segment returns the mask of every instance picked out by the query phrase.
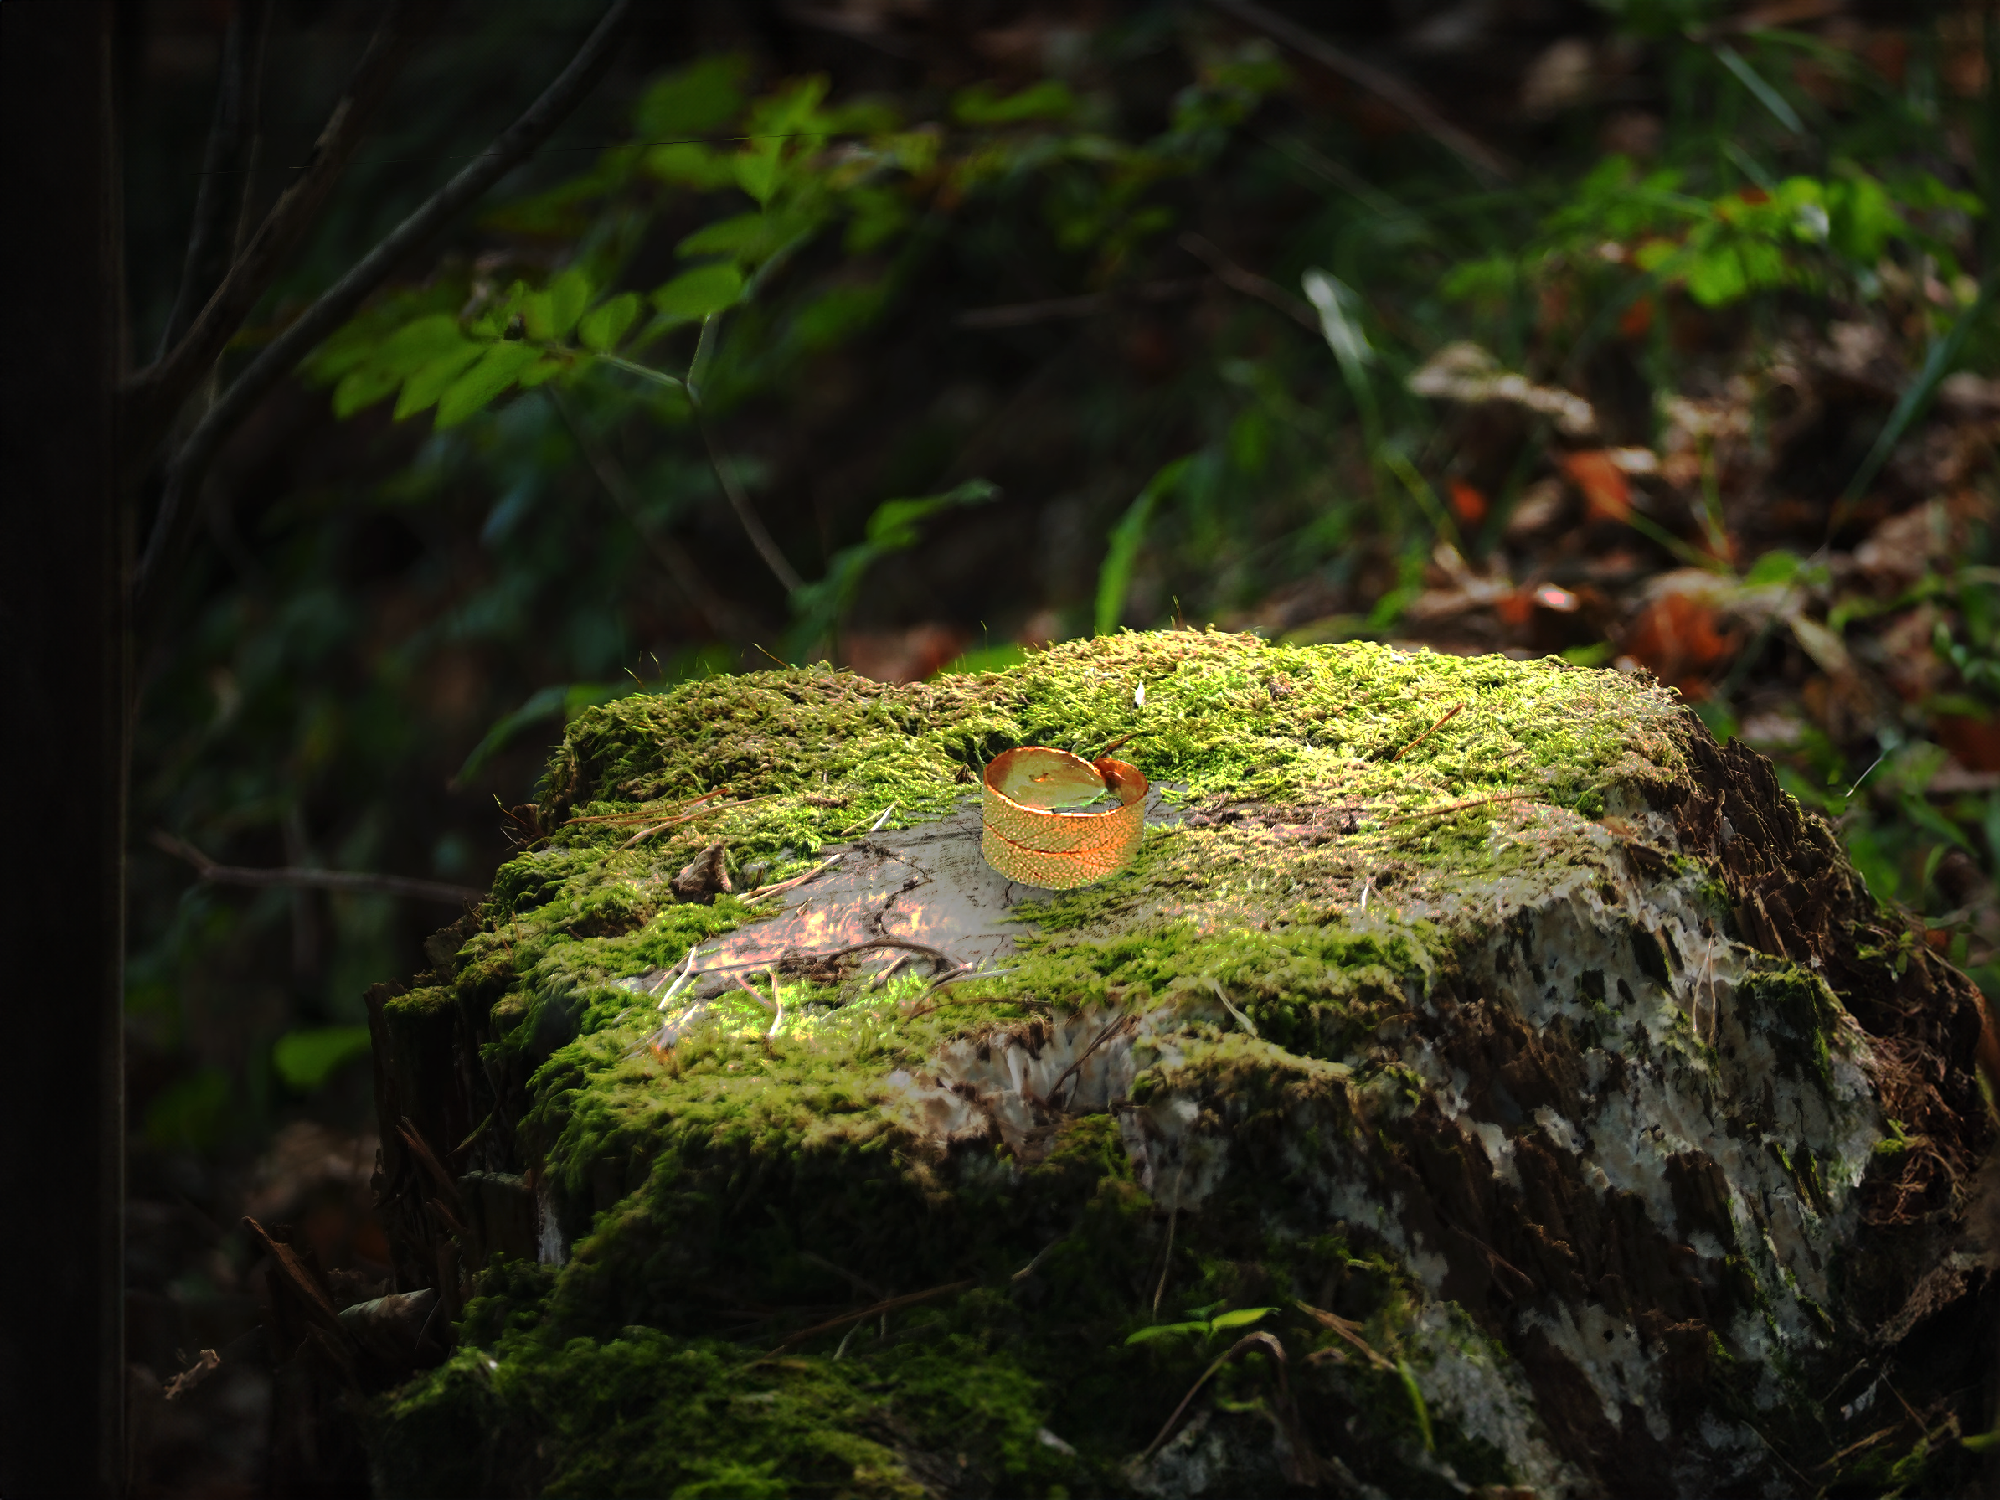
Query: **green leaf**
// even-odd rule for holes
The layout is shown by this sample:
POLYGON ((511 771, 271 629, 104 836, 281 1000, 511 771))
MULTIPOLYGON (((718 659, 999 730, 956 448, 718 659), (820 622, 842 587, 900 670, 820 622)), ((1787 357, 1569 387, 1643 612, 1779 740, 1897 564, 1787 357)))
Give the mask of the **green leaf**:
POLYGON ((1075 110, 1076 98, 1065 84, 1057 80, 1046 80, 1005 98, 996 98, 987 84, 976 84, 959 92, 952 101, 952 115, 961 123, 971 125, 1000 125, 1039 119, 1065 118, 1075 110))
POLYGON ((580 268, 573 267, 566 270, 553 280, 547 290, 550 301, 550 338, 559 338, 569 333, 590 303, 595 290, 587 274, 580 268))
POLYGON ((736 183, 761 206, 767 205, 776 192, 783 175, 783 164, 780 156, 781 142, 766 140, 730 158, 736 183))
POLYGON ((401 420, 434 404, 467 367, 479 359, 486 350, 497 346, 463 341, 459 347, 419 368, 405 381, 394 411, 395 418, 401 420))
POLYGON ((1845 257, 1865 267, 1874 267, 1889 240, 1908 228, 1882 184, 1871 176, 1859 174, 1834 184, 1829 191, 1830 240, 1845 257))
POLYGON ((814 648, 845 612, 869 569, 882 558, 914 545, 920 538, 919 523, 942 510, 985 503, 999 497, 999 489, 986 480, 970 480, 940 495, 885 501, 872 513, 862 542, 835 552, 823 577, 792 592, 794 624, 787 638, 787 649, 795 660, 814 648))
POLYGON ((886 303, 889 288, 884 281, 870 285, 833 287, 799 309, 793 320, 793 327, 802 347, 809 351, 832 347, 875 320, 886 303))
POLYGON ((492 725, 458 770, 453 780, 461 784, 471 778, 495 755, 506 748, 524 730, 542 721, 558 718, 565 723, 585 708, 608 702, 631 693, 633 689, 630 683, 595 683, 552 684, 539 690, 517 709, 492 725))
POLYGON ((450 314, 438 313, 418 319, 404 326, 386 340, 369 362, 402 376, 408 375, 436 359, 468 346, 470 342, 463 333, 456 318, 450 314))
POLYGON ((1433 1428, 1427 1407, 1414 1373, 1407 1362, 1398 1360, 1397 1370, 1418 1426, 1426 1452, 1434 1454, 1436 1450, 1433 1428))
POLYGON ((273 1047, 273 1063, 282 1080, 295 1092, 305 1094, 315 1092, 339 1067, 370 1052, 370 1031, 364 1024, 296 1030, 281 1036, 273 1047))
POLYGON ((667 316, 696 320, 704 318, 734 305, 741 293, 744 283, 740 270, 733 264, 727 262, 700 266, 683 273, 653 292, 651 300, 656 310, 667 316))
POLYGON ((699 143, 683 142, 654 146, 645 154, 644 163, 646 171, 661 181, 706 191, 732 184, 736 181, 732 158, 699 143))
POLYGON ((760 211, 736 216, 710 224, 688 236, 677 247, 677 254, 683 258, 720 254, 740 260, 753 260, 766 251, 773 238, 769 221, 760 211))
POLYGON ((1207 1333, 1209 1324, 1202 1322, 1184 1322, 1172 1324, 1153 1325, 1136 1330, 1124 1342, 1129 1346, 1164 1337, 1189 1334, 1202 1335, 1207 1333))
POLYGON ((1724 65, 1745 87, 1784 127, 1795 135, 1803 136, 1806 132, 1804 124, 1789 102, 1728 44, 1719 42, 1715 44, 1715 54, 1724 65))
POLYGON ((1158 500, 1179 482, 1190 460, 1188 456, 1168 463, 1154 474, 1111 532, 1105 561, 1101 566, 1096 600, 1095 635, 1107 635, 1116 631, 1122 613, 1138 551, 1152 511, 1158 500))
POLYGON ((332 408, 336 417, 344 419, 361 409, 385 398, 396 390, 402 378, 394 372, 370 363, 352 371, 340 380, 333 393, 332 408))
POLYGON ((614 349, 639 315, 640 303, 637 294, 628 291, 606 301, 587 314, 578 325, 578 339, 586 348, 600 352, 614 349))
POLYGON ((943 510, 986 503, 998 497, 998 487, 985 480, 971 480, 941 494, 908 499, 896 499, 880 503, 870 517, 865 531, 866 544, 880 552, 907 549, 919 540, 918 523, 943 510))
POLYGON ((537 361, 522 372, 517 379, 517 383, 523 390, 536 388, 572 366, 570 361, 556 355, 543 354, 537 361))
POLYGON ((1790 582, 1800 571, 1803 563, 1796 553, 1782 548, 1765 553, 1757 559, 1745 577, 1744 584, 1751 587, 1790 582))
POLYGON ((532 345, 517 341, 500 343, 490 347, 477 363, 446 390, 439 401, 436 424, 440 429, 453 426, 474 414, 515 384, 519 376, 542 357, 541 351, 532 345))
POLYGON ((150 1144, 163 1148, 204 1149, 212 1147, 224 1131, 234 1091, 229 1074, 211 1066, 184 1076, 169 1085, 147 1109, 141 1132, 150 1144))
POLYGON ((556 339, 554 298, 547 290, 531 293, 522 302, 521 311, 525 334, 531 340, 546 342, 556 339))
POLYGON ((1210 1327, 1211 1332, 1218 1332, 1255 1323, 1277 1309, 1273 1307, 1261 1307, 1232 1310, 1221 1314, 1211 1320, 1210 1327))
POLYGON ((749 68, 748 59, 735 53, 708 57, 663 76, 646 90, 633 110, 634 127, 643 140, 657 142, 676 136, 705 134, 727 123, 742 110, 745 100, 740 85, 749 68))
POLYGON ((1748 272, 1736 246, 1722 245, 1698 255, 1688 269, 1686 279, 1689 294, 1704 307, 1718 307, 1738 299, 1749 290, 1750 282, 1748 272))

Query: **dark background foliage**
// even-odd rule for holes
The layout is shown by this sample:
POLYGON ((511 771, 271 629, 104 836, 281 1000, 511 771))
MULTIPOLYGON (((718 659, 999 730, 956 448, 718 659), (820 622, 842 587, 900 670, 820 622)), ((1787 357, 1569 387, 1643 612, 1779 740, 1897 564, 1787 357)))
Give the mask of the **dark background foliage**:
MULTIPOLYGON (((260 1267, 238 1216, 289 1222, 336 1278, 380 1279, 362 990, 423 965, 422 938, 457 915, 452 898, 201 881, 191 850, 234 867, 375 872, 483 889, 566 714, 700 674, 824 656, 885 679, 1017 660, 1034 644, 1122 626, 1215 625, 1314 642, 1366 636, 1658 672, 1711 722, 1777 756, 1793 793, 1834 818, 1875 891, 1923 913, 1934 944, 1994 984, 2000 835, 2000 578, 1992 542, 2000 351, 1992 309, 1993 11, 1980 5, 1541 0, 1291 5, 1275 27, 1231 4, 804 1, 645 7, 611 74, 549 145, 430 248, 231 439, 201 493, 198 543, 138 651, 128 1021, 133 1149, 129 1301, 137 1482, 146 1493, 214 1493, 318 1483, 259 1351, 260 1267), (554 378, 459 412, 392 413, 403 368, 368 403, 340 383, 415 317, 445 313, 488 342, 537 336, 519 301, 572 271, 600 304, 629 290, 643 315, 613 347, 627 365, 685 374, 700 325, 650 316, 648 296, 701 265, 737 267, 755 290, 722 317, 697 419, 687 399, 557 336, 554 378), (760 210, 732 165, 804 80, 821 79, 817 114, 785 116, 768 243, 730 252, 688 237, 760 210), (1448 127, 1295 47, 1284 19, 1420 90, 1448 127), (776 565, 745 530, 724 475, 772 535, 776 565), (688 99, 736 89, 706 117, 688 99)), ((572 53, 601 7, 540 1, 439 8, 322 221, 222 363, 230 371, 513 117, 572 53)), ((173 305, 230 5, 149 0, 122 31, 131 351, 149 359, 173 305)), ((253 212, 291 180, 379 17, 375 4, 300 0, 274 7, 253 212)))

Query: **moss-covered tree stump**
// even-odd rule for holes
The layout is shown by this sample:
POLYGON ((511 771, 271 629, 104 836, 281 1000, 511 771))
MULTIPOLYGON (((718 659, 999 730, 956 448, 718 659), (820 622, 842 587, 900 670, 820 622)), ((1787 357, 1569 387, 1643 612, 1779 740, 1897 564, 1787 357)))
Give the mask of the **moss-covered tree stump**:
POLYGON ((1960 1483, 1976 1460, 1950 1440, 1952 1421, 1986 1427, 1983 1277, 1960 1241, 1966 1185, 1990 1137, 1972 1066, 1979 998, 1869 897, 1827 828, 1782 792, 1761 757, 1716 744, 1668 692, 1618 674, 1361 645, 1282 650, 1245 637, 1175 632, 1072 644, 1006 673, 886 686, 821 668, 715 679, 589 711, 554 758, 527 845, 416 990, 374 996, 386 1206, 405 1290, 432 1286, 457 1326, 455 1351, 376 1402, 371 1441, 384 1493, 633 1495, 1450 1494, 1514 1485, 1543 1495, 1783 1493, 1960 1483), (1136 730, 1124 751, 1156 787, 1136 861, 1104 882, 1060 895, 1010 886, 977 861, 977 777, 991 756, 1026 743, 1093 753, 1136 730))

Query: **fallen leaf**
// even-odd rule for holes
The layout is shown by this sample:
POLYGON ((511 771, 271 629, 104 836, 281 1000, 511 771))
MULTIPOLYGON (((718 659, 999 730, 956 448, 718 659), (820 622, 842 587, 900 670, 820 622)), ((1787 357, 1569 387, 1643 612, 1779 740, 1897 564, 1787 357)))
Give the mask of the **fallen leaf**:
POLYGON ((1642 296, 1633 302, 1620 317, 1617 330, 1623 338, 1636 341, 1650 331, 1654 318, 1654 304, 1651 296, 1642 296))
POLYGON ((1584 496, 1589 519, 1623 521, 1629 518, 1631 511, 1630 485, 1622 468, 1609 450, 1595 449, 1567 453, 1560 458, 1560 465, 1565 474, 1584 496))
POLYGON ((1672 590, 1659 593, 1633 621, 1622 643, 1624 652, 1691 699, 1706 696, 1706 679, 1712 669, 1732 655, 1741 643, 1739 633, 1718 628, 1718 614, 1712 603, 1690 591, 1672 590))
POLYGON ((1463 480, 1454 478, 1449 483, 1449 497, 1452 510, 1460 521, 1469 525, 1475 525, 1484 520, 1489 508, 1486 495, 1479 489, 1463 480))

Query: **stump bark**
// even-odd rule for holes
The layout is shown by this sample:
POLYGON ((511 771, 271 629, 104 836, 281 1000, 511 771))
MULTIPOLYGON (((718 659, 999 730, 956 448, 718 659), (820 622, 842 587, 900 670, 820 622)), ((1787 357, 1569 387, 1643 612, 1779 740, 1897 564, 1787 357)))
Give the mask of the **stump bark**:
POLYGON ((1006 673, 888 686, 819 668, 712 680, 586 712, 552 762, 530 833, 482 909, 431 947, 437 969, 415 989, 371 995, 384 1152, 378 1186, 404 1294, 432 1290, 457 1347, 427 1371, 378 1373, 369 1430, 385 1494, 1794 1494, 1975 1487, 1983 1460, 1956 1439, 1990 1428, 1994 1298, 1967 1204, 1993 1131, 1971 1064, 1984 1013, 1975 990, 1867 892, 1827 826, 1788 797, 1761 756, 1715 742, 1668 692, 1619 674, 1359 645, 1281 650, 1246 637, 1180 632, 1070 644, 1006 673), (1121 737, 1155 788, 1135 862, 1100 884, 1057 894, 1010 884, 978 858, 977 775, 988 759, 1023 743, 1094 754, 1121 737))

